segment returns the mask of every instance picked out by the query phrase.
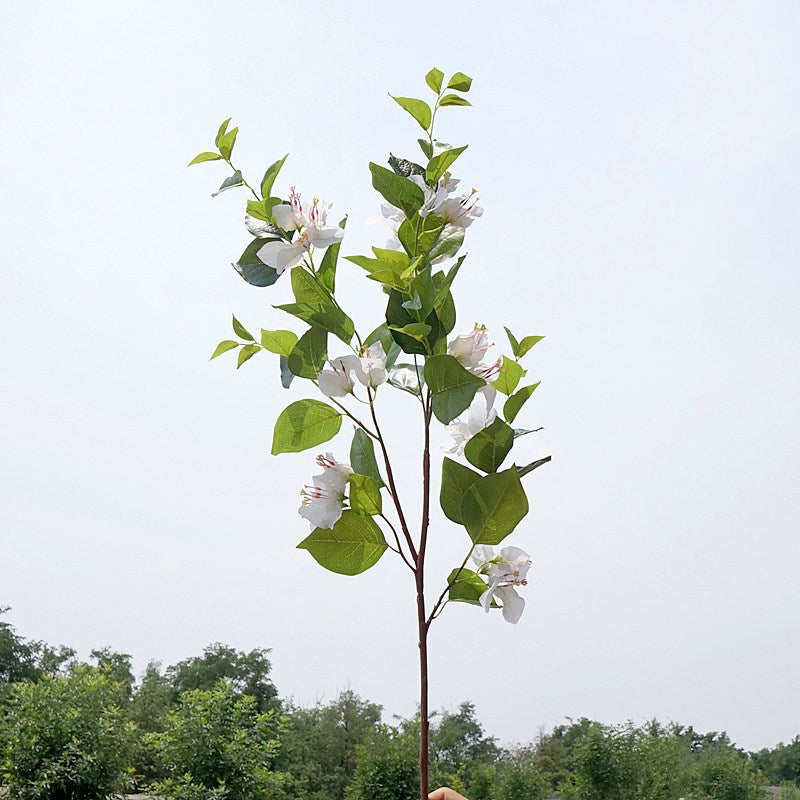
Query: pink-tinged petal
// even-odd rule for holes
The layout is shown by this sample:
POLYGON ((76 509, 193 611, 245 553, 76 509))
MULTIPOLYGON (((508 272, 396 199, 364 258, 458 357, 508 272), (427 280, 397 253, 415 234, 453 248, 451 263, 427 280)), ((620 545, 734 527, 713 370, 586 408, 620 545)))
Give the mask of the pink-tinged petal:
POLYGON ((513 587, 503 587, 497 589, 495 593, 503 606, 502 611, 504 619, 511 624, 516 624, 520 619, 525 607, 525 600, 517 592, 513 587))

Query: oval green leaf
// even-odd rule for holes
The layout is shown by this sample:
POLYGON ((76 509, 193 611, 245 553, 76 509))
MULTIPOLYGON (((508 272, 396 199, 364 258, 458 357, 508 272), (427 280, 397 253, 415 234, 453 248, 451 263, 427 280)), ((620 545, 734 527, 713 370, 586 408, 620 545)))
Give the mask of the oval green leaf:
POLYGON ((272 455, 289 452, 300 452, 330 440, 339 432, 342 422, 342 414, 327 404, 317 400, 305 399, 290 404, 279 416, 275 424, 272 448, 272 455))
POLYGON ((298 545, 298 549, 306 549, 321 566, 335 573, 346 575, 357 575, 375 565, 387 548, 384 536, 377 524, 369 517, 361 516, 353 511, 346 510, 331 530, 317 528, 304 540, 298 545))
POLYGON ((520 480, 516 466, 512 466, 510 469, 488 475, 475 482, 467 491, 462 502, 461 511, 464 526, 475 544, 497 545, 511 533, 528 512, 529 508, 528 501, 520 480))

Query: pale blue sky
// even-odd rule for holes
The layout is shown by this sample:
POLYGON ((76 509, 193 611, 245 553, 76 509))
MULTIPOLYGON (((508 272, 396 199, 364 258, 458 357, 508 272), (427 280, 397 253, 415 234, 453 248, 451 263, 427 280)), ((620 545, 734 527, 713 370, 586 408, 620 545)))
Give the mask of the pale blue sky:
MULTIPOLYGON (((442 138, 471 147, 458 163, 460 177, 479 188, 486 214, 468 233, 468 260, 456 286, 462 328, 482 320, 501 343, 500 324, 549 337, 531 354, 531 374, 544 381, 525 418, 547 432, 521 441, 523 456, 552 452, 553 463, 529 478, 533 513, 511 538, 535 557, 525 616, 516 628, 467 606, 447 609, 432 642, 432 701, 439 707, 472 698, 489 730, 506 740, 527 739, 567 715, 618 721, 656 716, 728 732, 745 747, 766 746, 800 733, 798 533, 798 236, 800 7, 788 2, 367 3, 31 2, 7 7, 0 35, 4 267, 0 281, 4 426, 0 451, 0 596, 22 633, 88 649, 106 644, 132 653, 140 669, 150 657, 172 663, 217 639, 242 648, 272 646, 277 687, 304 703, 348 685, 393 713, 412 713, 416 694, 413 600, 407 574, 389 559, 355 580, 325 573, 294 546, 308 531, 296 513, 296 493, 312 472, 312 455, 268 456, 273 419, 298 392, 279 390, 271 357, 257 357, 237 373, 229 360, 206 361, 234 312, 250 327, 286 325, 270 304, 284 301, 289 286, 257 291, 228 267, 249 239, 241 224, 243 195, 208 196, 226 175, 217 163, 184 169, 229 114, 241 128, 237 156, 248 176, 290 150, 278 190, 293 184, 351 214, 345 253, 383 243, 384 231, 361 224, 378 206, 365 165, 392 152, 415 156, 416 127, 386 95, 424 92, 422 77, 430 66, 474 75, 473 107, 442 115, 442 138)), ((381 295, 354 268, 342 267, 340 290, 364 328, 381 317, 381 295)), ((432 536, 431 576, 446 573, 463 549, 462 533, 438 515, 432 536)), ((397 442, 414 410, 404 396, 391 400, 389 433, 397 442)), ((401 477, 413 487, 415 449, 404 442, 401 477)))

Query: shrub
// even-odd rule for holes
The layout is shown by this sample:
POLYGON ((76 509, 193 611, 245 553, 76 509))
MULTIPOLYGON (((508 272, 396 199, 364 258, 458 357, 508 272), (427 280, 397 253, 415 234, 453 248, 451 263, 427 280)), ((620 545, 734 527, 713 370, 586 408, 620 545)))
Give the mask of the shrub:
POLYGON ((10 705, 2 722, 4 731, 0 739, 3 743, 0 776, 7 786, 9 795, 13 800, 98 800, 122 789, 125 781, 125 765, 129 740, 123 712, 117 704, 121 688, 106 676, 89 667, 79 667, 71 676, 43 676, 37 683, 21 683, 13 686, 10 705))
POLYGON ((257 698, 249 695, 238 696, 230 683, 222 681, 210 690, 193 690, 183 694, 176 709, 169 713, 166 729, 149 737, 168 777, 152 786, 154 794, 176 800, 266 800, 283 796, 284 776, 273 771, 272 767, 277 751, 282 722, 274 711, 259 713, 257 698))
POLYGON ((692 787, 691 800, 764 800, 764 781, 750 762, 733 748, 710 753, 702 758, 698 763, 692 779, 692 787))
POLYGON ((357 751, 355 775, 347 793, 348 800, 415 800, 419 797, 420 785, 417 743, 412 730, 400 732, 384 727, 369 744, 358 746, 357 751))

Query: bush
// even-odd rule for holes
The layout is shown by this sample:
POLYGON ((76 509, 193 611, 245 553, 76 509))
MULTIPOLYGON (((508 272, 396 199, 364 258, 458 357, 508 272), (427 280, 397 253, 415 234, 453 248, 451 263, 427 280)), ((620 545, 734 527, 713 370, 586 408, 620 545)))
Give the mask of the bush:
POLYGON ((100 800, 124 788, 126 759, 129 741, 123 712, 118 706, 120 687, 106 676, 89 667, 79 667, 70 677, 45 675, 36 683, 19 683, 12 688, 10 705, 2 721, 3 752, 0 761, 0 776, 7 786, 9 797, 15 800, 100 800))
POLYGON ((493 800, 546 800, 550 794, 550 782, 546 775, 530 764, 522 763, 509 763, 502 766, 499 770, 493 793, 493 800))
POLYGON ((233 686, 223 681, 210 690, 196 690, 183 693, 176 709, 170 712, 165 731, 149 736, 168 778, 153 784, 151 790, 157 795, 175 800, 266 800, 284 796, 285 777, 271 768, 277 751, 282 722, 274 711, 259 713, 257 698, 249 695, 237 696, 233 686))
POLYGON ((358 746, 357 751, 355 775, 347 793, 348 800, 416 800, 419 795, 420 782, 419 777, 417 740, 413 727, 409 730, 398 731, 387 728, 382 729, 369 744, 358 746))
POLYGON ((764 800, 764 781, 750 762, 735 750, 729 749, 710 753, 701 758, 695 770, 692 780, 691 800, 764 800))

